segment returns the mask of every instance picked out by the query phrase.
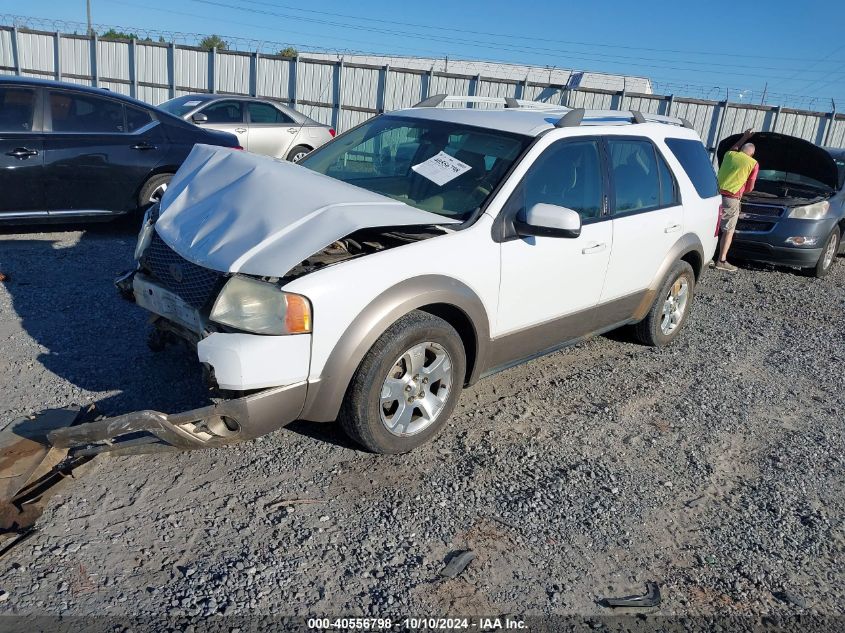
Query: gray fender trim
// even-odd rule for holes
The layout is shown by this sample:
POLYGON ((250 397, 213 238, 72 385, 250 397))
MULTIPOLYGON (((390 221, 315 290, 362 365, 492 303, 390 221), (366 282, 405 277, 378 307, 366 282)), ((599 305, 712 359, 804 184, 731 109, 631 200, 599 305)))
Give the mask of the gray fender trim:
POLYGON ((474 382, 484 366, 490 340, 488 315, 478 295, 466 285, 454 279, 438 275, 423 275, 402 282, 386 290, 369 304, 355 319, 340 338, 330 355, 319 378, 309 382, 305 405, 301 415, 301 419, 318 422, 328 422, 336 419, 348 386, 362 359, 375 342, 393 323, 406 314, 420 307, 435 304, 445 304, 460 310, 472 325, 476 352, 474 365, 469 368, 469 383, 474 382))
POLYGON ((687 233, 677 240, 666 256, 633 315, 633 321, 640 321, 647 315, 654 302, 656 295, 672 267, 685 256, 692 252, 696 252, 701 263, 698 270, 693 270, 698 280, 706 260, 701 242, 697 235, 693 233, 687 233))

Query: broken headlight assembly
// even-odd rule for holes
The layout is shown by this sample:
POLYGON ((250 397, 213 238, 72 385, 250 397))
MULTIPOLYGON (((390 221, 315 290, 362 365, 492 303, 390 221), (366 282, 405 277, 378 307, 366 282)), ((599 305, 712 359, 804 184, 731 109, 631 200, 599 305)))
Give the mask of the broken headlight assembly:
POLYGON ((303 296, 284 292, 275 284, 241 276, 233 276, 224 286, 214 304, 209 317, 214 322, 257 334, 277 335, 310 333, 312 323, 310 302, 303 296))
POLYGON ((815 220, 824 218, 827 214, 831 204, 825 200, 810 205, 795 207, 789 210, 788 218, 800 219, 815 220))
POLYGON ((155 203, 147 209, 144 215, 136 246, 134 253, 134 259, 137 261, 149 245, 152 239, 155 224, 159 216, 159 211, 160 207, 159 203, 155 203))

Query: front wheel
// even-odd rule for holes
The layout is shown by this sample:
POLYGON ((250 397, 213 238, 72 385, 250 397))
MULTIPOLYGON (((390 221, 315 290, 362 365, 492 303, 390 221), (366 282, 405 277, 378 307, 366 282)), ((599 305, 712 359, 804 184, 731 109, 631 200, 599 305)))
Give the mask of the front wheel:
POLYGON ((635 338, 642 344, 658 347, 666 346, 676 338, 685 322, 691 308, 695 283, 695 276, 692 268, 686 261, 680 261, 675 264, 657 295, 649 312, 643 320, 635 325, 633 330, 635 338))
POLYGON ((428 313, 415 311, 399 319, 379 338, 363 359, 350 384, 338 419, 349 437, 372 452, 394 454, 407 452, 428 441, 442 429, 453 410, 460 395, 465 374, 466 356, 460 336, 449 323, 428 313))
POLYGON ((287 155, 287 160, 294 163, 297 163, 308 154, 312 150, 308 147, 303 145, 298 145, 293 148, 287 155))
POLYGON ((165 174, 157 174, 148 179, 145 184, 141 187, 138 198, 138 207, 144 209, 153 204, 160 202, 174 174, 167 173, 165 174))
POLYGON ((808 272, 817 278, 823 278, 828 274, 835 260, 839 248, 839 244, 841 236, 839 227, 835 227, 824 243, 820 257, 815 267, 808 269, 808 272))

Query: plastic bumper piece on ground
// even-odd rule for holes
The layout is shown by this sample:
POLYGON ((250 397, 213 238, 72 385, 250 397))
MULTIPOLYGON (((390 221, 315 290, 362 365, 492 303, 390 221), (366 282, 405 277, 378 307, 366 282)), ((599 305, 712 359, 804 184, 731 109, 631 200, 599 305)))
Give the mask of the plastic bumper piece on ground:
POLYGON ((150 410, 143 410, 84 424, 55 430, 48 434, 49 443, 56 448, 69 448, 71 456, 90 455, 104 452, 141 453, 153 450, 185 450, 223 446, 255 438, 280 428, 297 419, 301 412, 305 401, 307 382, 272 388, 198 409, 172 415, 150 410))

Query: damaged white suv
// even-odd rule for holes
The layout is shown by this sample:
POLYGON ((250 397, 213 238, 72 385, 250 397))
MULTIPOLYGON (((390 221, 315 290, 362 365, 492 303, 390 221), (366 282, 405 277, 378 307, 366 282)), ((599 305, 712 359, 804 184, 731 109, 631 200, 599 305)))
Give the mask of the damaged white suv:
POLYGON ((628 323, 643 343, 663 346, 675 338, 688 318, 697 279, 715 246, 720 200, 710 159, 695 132, 682 120, 630 112, 557 109, 508 99, 505 108, 493 108, 495 100, 437 96, 413 108, 375 117, 310 154, 297 165, 234 150, 197 146, 173 179, 160 204, 147 213, 136 251, 137 269, 117 282, 125 294, 154 314, 157 346, 176 336, 192 342, 211 382, 234 397, 197 411, 174 415, 144 412, 146 422, 124 427, 148 430, 167 443, 186 448, 221 445, 265 434, 294 420, 339 421, 352 438, 373 452, 400 453, 420 445, 442 429, 464 387, 493 372, 628 323), (485 107, 459 107, 457 102, 485 101, 485 107))

